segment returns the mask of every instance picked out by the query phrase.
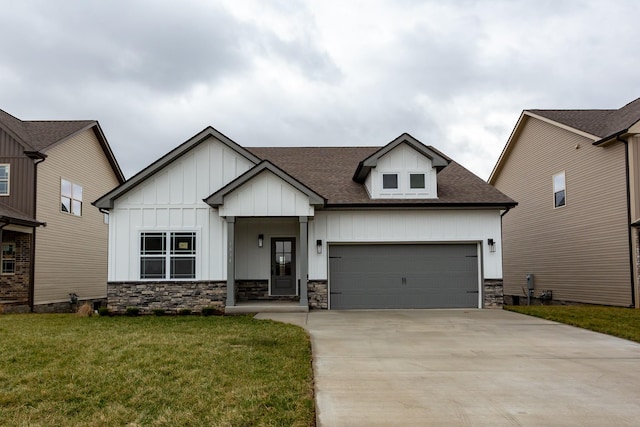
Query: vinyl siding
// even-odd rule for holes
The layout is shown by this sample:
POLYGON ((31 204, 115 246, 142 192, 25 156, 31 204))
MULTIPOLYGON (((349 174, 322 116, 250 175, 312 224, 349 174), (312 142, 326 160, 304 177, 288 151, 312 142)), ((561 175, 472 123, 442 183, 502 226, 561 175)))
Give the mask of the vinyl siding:
POLYGON ((103 214, 90 204, 117 185, 118 181, 93 131, 88 130, 47 150, 47 159, 38 166, 37 207, 37 218, 48 223, 36 231, 35 285, 34 304, 67 301, 69 293, 75 292, 81 299, 106 297, 107 268, 107 247, 108 227, 104 222, 103 214), (82 217, 60 212, 60 182, 61 178, 83 186, 82 217))
POLYGON ((0 164, 10 164, 10 192, 9 196, 0 196, 0 202, 20 211, 33 218, 34 210, 33 200, 34 194, 34 172, 35 168, 34 161, 24 154, 24 148, 7 133, 0 129, 0 164))
POLYGON ((626 201, 625 166, 625 145, 619 142, 605 147, 594 147, 591 140, 534 118, 526 118, 495 181, 495 187, 518 202, 518 206, 503 217, 503 263, 505 295, 524 295, 522 289, 526 285, 525 274, 534 273, 536 297, 544 289, 553 290, 553 299, 579 302, 626 306, 631 304, 631 282, 626 201), (554 208, 552 175, 565 171, 566 184, 566 207, 554 208))
POLYGON ((326 245, 345 243, 471 243, 482 242, 482 258, 481 262, 484 279, 502 279, 500 228, 500 212, 496 210, 406 210, 319 210, 309 225, 309 276, 311 280, 326 280, 328 276, 326 245), (490 237, 497 242, 495 252, 490 252, 487 241, 490 237), (317 254, 316 243, 318 239, 323 241, 324 249, 322 254, 317 254))
POLYGON ((139 280, 139 236, 141 231, 195 231, 197 240, 196 280, 226 280, 226 221, 213 209, 202 200, 251 168, 254 164, 221 142, 212 137, 187 152, 115 200, 110 219, 109 281, 139 280))

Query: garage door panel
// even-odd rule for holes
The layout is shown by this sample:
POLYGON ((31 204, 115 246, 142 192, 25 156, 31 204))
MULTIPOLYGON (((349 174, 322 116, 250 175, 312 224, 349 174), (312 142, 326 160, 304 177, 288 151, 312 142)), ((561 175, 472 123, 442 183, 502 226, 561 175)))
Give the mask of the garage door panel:
POLYGON ((408 245, 342 245, 330 246, 330 274, 331 308, 338 309, 373 308, 415 308, 478 307, 478 281, 477 246, 472 244, 462 245, 408 245))

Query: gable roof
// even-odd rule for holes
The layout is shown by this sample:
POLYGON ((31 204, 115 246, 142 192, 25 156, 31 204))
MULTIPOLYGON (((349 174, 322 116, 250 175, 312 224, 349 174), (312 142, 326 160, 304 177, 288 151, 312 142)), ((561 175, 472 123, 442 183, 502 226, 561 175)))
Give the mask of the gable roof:
POLYGON ((613 140, 617 137, 626 134, 632 126, 640 121, 640 97, 619 109, 591 110, 552 110, 532 109, 523 111, 514 128, 488 180, 489 183, 493 184, 514 142, 524 122, 530 117, 538 118, 593 140, 593 145, 599 145, 613 140))
POLYGON ((213 128, 209 126, 135 175, 127 181, 92 203, 95 207, 106 209, 113 208, 115 200, 211 136, 219 140, 255 164, 252 168, 203 200, 214 207, 222 204, 224 196, 267 169, 309 196, 311 204, 322 205, 326 207, 420 206, 441 207, 513 207, 517 203, 434 148, 426 146, 407 134, 403 134, 384 147, 256 147, 244 148, 213 128), (407 143, 432 159, 435 166, 441 170, 438 174, 438 197, 431 199, 371 199, 364 185, 354 180, 354 171, 372 164, 394 147, 402 143, 407 143))
POLYGON ((585 132, 597 137, 596 145, 604 142, 626 131, 640 120, 640 97, 619 109, 597 110, 524 110, 532 113, 566 125, 577 130, 585 132))
MULTIPOLYGON (((449 164, 438 173, 438 197, 434 199, 371 199, 364 185, 353 180, 353 175, 359 164, 379 151, 382 147, 250 147, 249 150, 258 156, 271 162, 321 195, 327 200, 325 207, 422 206, 442 207, 491 206, 515 206, 517 203, 454 161, 449 160, 449 164)), ((449 159, 443 153, 442 158, 449 159)))
POLYGON ((309 197, 309 203, 312 205, 324 205, 326 201, 323 197, 308 187, 267 160, 264 160, 208 197, 204 201, 212 207, 217 207, 224 204, 224 197, 256 176, 268 170, 269 171, 309 197))
POLYGON ((92 203, 95 206, 102 209, 109 209, 113 207, 113 201, 154 174, 180 157, 210 137, 217 139, 256 165, 262 160, 227 137, 223 134, 210 126, 204 129, 142 170, 131 178, 97 200, 92 203))
POLYGON ((98 122, 91 120, 59 121, 23 121, 0 109, 0 126, 6 131, 20 144, 24 147, 24 151, 28 156, 46 158, 46 151, 55 145, 63 142, 79 133, 89 129, 93 130, 119 182, 124 182, 125 178, 98 122))
POLYGON ((432 164, 438 171, 447 166, 451 160, 443 155, 432 147, 426 146, 407 133, 400 134, 400 136, 378 150, 360 162, 353 176, 353 180, 363 184, 367 176, 372 168, 376 167, 379 159, 399 145, 405 143, 423 155, 432 160, 432 164))

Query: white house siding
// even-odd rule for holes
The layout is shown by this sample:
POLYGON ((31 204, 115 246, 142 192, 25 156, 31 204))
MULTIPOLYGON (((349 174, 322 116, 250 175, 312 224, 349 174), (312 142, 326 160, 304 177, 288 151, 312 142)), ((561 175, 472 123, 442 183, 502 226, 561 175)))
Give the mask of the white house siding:
POLYGON ((254 166, 250 161, 214 138, 209 138, 116 200, 110 214, 109 240, 109 281, 139 280, 139 232, 144 231, 195 231, 197 256, 196 280, 226 280, 226 221, 202 200, 254 166))
POLYGON ((499 210, 406 210, 351 211, 317 211, 315 217, 309 223, 309 280, 327 280, 328 275, 326 243, 458 243, 483 242, 482 265, 484 279, 502 279, 501 257, 501 219, 499 210), (495 252, 490 252, 487 242, 489 238, 495 239, 496 247, 495 252), (322 254, 317 254, 316 240, 322 240, 323 248, 322 254))
POLYGON ((370 194, 375 198, 433 198, 437 197, 436 172, 433 168, 431 159, 425 156, 409 146, 405 144, 401 144, 386 154, 378 160, 376 167, 372 169, 365 183, 370 194), (398 173, 399 189, 391 191, 382 189, 382 173, 398 173), (425 173, 425 189, 421 190, 409 189, 409 173, 425 173))
POLYGON ((270 278, 271 262, 271 239, 278 237, 294 237, 296 241, 296 272, 299 272, 299 219, 295 218, 237 218, 235 228, 235 240, 236 256, 235 263, 237 280, 263 280, 270 278), (258 237, 261 233, 264 237, 264 243, 262 248, 258 248, 258 237))
POLYGON ((224 197, 224 205, 219 207, 221 216, 242 216, 246 217, 279 216, 313 216, 314 208, 309 203, 309 197, 269 171, 264 171, 232 192, 232 193, 224 197))

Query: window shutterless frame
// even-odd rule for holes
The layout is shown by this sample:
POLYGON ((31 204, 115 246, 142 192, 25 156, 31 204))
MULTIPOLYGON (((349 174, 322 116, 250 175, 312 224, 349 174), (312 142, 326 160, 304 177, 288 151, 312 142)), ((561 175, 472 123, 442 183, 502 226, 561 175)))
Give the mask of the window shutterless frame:
POLYGON ((566 205, 566 184, 565 171, 553 175, 553 186, 554 204, 554 208, 562 207, 566 205))
POLYGON ((191 279, 196 279, 196 232, 163 232, 149 231, 140 233, 140 278, 144 280, 191 279))
POLYGON ((0 164, 0 196, 10 196, 10 164, 0 164))

